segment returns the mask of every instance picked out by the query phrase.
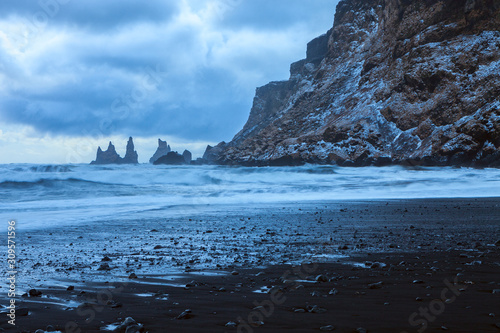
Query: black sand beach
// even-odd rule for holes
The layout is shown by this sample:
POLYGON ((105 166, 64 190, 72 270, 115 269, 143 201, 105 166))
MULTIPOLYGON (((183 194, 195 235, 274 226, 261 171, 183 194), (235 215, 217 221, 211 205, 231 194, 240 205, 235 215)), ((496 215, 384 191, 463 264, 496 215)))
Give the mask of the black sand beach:
MULTIPOLYGON (((304 203, 253 207, 218 207, 207 213, 191 213, 187 207, 184 214, 167 220, 120 221, 19 233, 19 289, 18 305, 15 328, 8 324, 6 315, 1 316, 0 327, 10 332, 34 332, 38 329, 68 332, 99 332, 131 317, 147 332, 373 332, 500 332, 500 198, 482 199, 447 199, 304 203)), ((139 326, 131 325, 125 332, 139 331, 139 326)), ((6 304, 4 285, 2 304, 6 304)))

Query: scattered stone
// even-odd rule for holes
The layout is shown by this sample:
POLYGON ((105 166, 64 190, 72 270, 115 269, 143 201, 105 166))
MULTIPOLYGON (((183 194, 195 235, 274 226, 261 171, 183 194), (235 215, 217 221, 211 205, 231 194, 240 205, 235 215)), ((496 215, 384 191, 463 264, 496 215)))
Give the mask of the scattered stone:
POLYGON ((251 326, 256 327, 260 327, 264 325, 265 323, 262 321, 257 321, 249 323, 250 325, 251 326))
POLYGON ((297 313, 304 313, 307 311, 305 309, 299 308, 300 309, 295 309, 294 312, 297 313))
POLYGON ((164 247, 160 245, 158 245, 154 247, 154 250, 162 249, 164 247))
POLYGON ((359 327, 361 328, 357 328, 356 332, 359 333, 366 333, 368 332, 365 328, 359 327))
POLYGON ((185 285, 186 288, 194 287, 198 286, 198 283, 197 282, 193 280, 193 281, 190 282, 185 285))
POLYGON ((495 244, 495 245, 500 247, 500 240, 498 240, 495 244))
POLYGON ((34 289, 30 289, 28 293, 30 297, 40 297, 42 294, 42 292, 38 290, 34 289))
POLYGON ((76 288, 75 287, 71 285, 69 286, 68 286, 66 290, 68 291, 72 291, 76 288))
POLYGON ((324 326, 320 327, 320 330, 323 331, 331 331, 335 330, 335 326, 331 325, 326 325, 328 326, 324 326))
POLYGON ((328 282, 328 278, 324 275, 319 275, 316 277, 316 281, 319 282, 328 282))
POLYGON ((233 271, 232 270, 231 275, 239 275, 239 272, 235 271, 233 271))
POLYGON ((111 304, 111 308, 121 308, 123 306, 122 303, 117 302, 113 302, 115 303, 111 304))
POLYGON ((425 282, 421 280, 415 280, 414 279, 413 284, 422 284, 425 282))
POLYGON ((500 294, 500 289, 495 289, 491 292, 494 294, 500 294))
POLYGON ((383 284, 383 281, 379 281, 381 282, 373 283, 368 285, 369 289, 378 289, 382 288, 383 284))
POLYGON ((321 314, 327 312, 327 310, 316 305, 310 306, 308 304, 307 308, 308 312, 312 313, 321 314))
POLYGON ((441 329, 443 330, 447 330, 449 329, 445 326, 441 326, 441 329))
POLYGON ((421 302, 424 300, 420 297, 416 297, 415 301, 416 300, 417 302, 421 302))
POLYGON ((113 331, 117 332, 130 333, 139 333, 144 331, 143 325, 137 323, 133 318, 129 317, 128 317, 113 331))
POLYGON ((137 279, 138 277, 135 273, 131 273, 128 278, 131 279, 137 279))
POLYGON ((45 330, 47 332, 54 332, 55 330, 55 329, 52 325, 48 325, 45 330))
POLYGON ((224 325, 226 326, 224 327, 231 328, 237 328, 237 323, 233 322, 234 321, 230 321, 224 325))
POLYGON ((335 288, 334 288, 329 291, 329 295, 337 295, 339 293, 337 289, 335 288))
POLYGON ((189 309, 184 310, 179 316, 176 317, 176 319, 181 320, 185 320, 193 318, 195 316, 191 313, 193 312, 189 309))
POLYGON ((105 263, 102 263, 97 270, 100 271, 107 271, 111 270, 111 266, 110 268, 109 264, 105 263))

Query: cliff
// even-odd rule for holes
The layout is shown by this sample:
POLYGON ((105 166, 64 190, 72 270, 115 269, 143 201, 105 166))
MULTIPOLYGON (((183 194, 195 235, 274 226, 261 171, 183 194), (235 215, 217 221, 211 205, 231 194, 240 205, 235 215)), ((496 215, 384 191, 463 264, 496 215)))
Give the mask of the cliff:
POLYGON ((96 155, 96 160, 91 162, 91 164, 95 164, 99 165, 106 164, 138 164, 138 154, 134 149, 134 145, 132 137, 130 137, 127 144, 126 150, 126 154, 124 158, 121 158, 119 154, 116 151, 114 146, 111 141, 106 151, 103 151, 99 146, 96 155))
POLYGON ((340 165, 380 165, 393 163, 437 165, 500 166, 500 23, 500 2, 495 0, 343 0, 338 3, 333 28, 307 45, 307 58, 291 65, 289 81, 273 82, 257 89, 248 121, 242 130, 228 143, 223 142, 215 147, 209 147, 203 157, 211 163, 257 165, 315 163, 336 163, 340 165))

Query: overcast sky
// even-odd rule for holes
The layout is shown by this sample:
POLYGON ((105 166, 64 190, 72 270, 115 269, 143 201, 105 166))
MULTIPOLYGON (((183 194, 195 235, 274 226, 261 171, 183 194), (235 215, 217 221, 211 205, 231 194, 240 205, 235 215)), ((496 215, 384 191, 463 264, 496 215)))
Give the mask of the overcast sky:
POLYGON ((206 145, 229 140, 241 129, 248 117, 256 87, 261 86, 271 81, 288 79, 290 63, 304 58, 307 42, 331 29, 337 0, 152 0, 145 1, 117 0, 1 0, 0 5, 0 163, 24 162, 35 163, 86 163, 94 159, 98 144, 106 148, 109 140, 113 141, 119 153, 123 154, 128 136, 133 136, 141 162, 146 162, 156 149, 158 136, 168 140, 174 150, 191 149, 196 157, 202 154, 206 145))

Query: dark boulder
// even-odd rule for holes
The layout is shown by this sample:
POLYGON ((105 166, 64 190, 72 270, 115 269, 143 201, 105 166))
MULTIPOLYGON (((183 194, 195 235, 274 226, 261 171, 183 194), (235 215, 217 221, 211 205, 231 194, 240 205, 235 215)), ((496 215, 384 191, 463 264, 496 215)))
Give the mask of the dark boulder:
POLYGON ((176 152, 170 152, 166 155, 161 157, 152 164, 157 165, 181 165, 186 164, 185 160, 183 156, 176 152))

